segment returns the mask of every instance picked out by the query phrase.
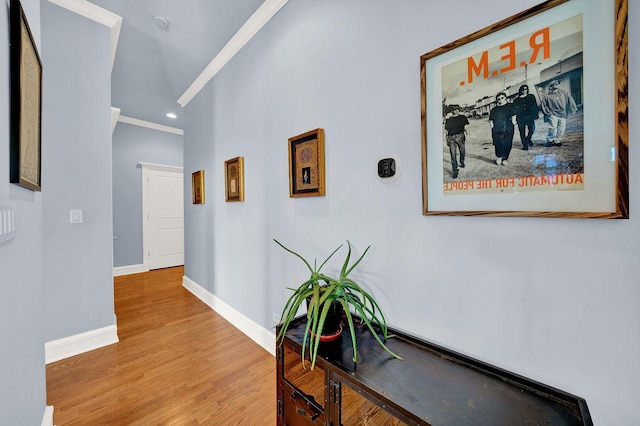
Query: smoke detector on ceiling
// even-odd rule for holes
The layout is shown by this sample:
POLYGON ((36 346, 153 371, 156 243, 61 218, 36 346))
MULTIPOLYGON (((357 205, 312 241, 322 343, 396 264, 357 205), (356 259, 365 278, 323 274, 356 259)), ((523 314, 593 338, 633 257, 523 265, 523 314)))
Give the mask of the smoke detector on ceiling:
POLYGON ((169 22, 168 19, 162 16, 158 15, 154 15, 154 21, 157 26, 162 29, 167 30, 169 26, 169 22))

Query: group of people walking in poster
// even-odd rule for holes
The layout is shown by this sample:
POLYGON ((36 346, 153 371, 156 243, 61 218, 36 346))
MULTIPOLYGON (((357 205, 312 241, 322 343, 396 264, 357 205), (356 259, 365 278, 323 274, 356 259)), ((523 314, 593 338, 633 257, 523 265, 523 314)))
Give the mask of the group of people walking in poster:
MULTIPOLYGON (((561 137, 565 134, 567 118, 577 111, 577 105, 570 93, 560 87, 560 82, 555 78, 549 82, 546 94, 540 96, 539 103, 527 84, 522 84, 519 88, 518 94, 510 102, 506 92, 501 91, 495 95, 495 106, 490 110, 488 119, 490 126, 496 166, 508 166, 508 161, 513 145, 515 131, 517 127, 523 151, 527 151, 534 145, 532 138, 536 129, 536 122, 540 117, 540 113, 548 127, 543 147, 562 147, 561 137)), ((465 167, 465 144, 469 136, 469 119, 462 113, 460 105, 452 105, 452 110, 444 122, 445 141, 449 149, 452 169, 452 178, 457 179, 460 169, 465 167)))

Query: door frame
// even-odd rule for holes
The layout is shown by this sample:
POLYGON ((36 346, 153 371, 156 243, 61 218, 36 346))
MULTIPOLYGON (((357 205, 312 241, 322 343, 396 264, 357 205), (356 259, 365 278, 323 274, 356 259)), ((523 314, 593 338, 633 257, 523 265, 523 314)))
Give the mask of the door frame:
POLYGON ((138 163, 142 170, 142 210, 143 232, 143 260, 144 272, 149 271, 150 270, 149 241, 149 202, 149 171, 152 170, 159 171, 178 172, 183 174, 184 177, 183 167, 158 164, 142 162, 138 163))

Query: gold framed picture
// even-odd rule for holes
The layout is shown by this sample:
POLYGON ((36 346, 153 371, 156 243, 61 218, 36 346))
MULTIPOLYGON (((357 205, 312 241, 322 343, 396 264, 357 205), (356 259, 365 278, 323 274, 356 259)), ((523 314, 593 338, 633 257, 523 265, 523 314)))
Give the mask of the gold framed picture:
POLYGON ((290 197, 325 196, 325 172, 324 149, 324 131, 321 127, 290 138, 289 139, 289 165, 290 197))
POLYGON ((235 158, 225 161, 225 198, 226 202, 244 202, 244 172, 243 157, 235 157, 235 158))
POLYGON ((205 204, 205 175, 204 170, 199 170, 192 173, 192 204, 205 204))

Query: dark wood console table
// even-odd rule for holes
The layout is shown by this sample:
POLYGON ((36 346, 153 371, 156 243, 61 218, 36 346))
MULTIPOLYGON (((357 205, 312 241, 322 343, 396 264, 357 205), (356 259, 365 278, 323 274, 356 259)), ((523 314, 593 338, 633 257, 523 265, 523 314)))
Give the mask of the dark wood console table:
POLYGON ((405 359, 398 360, 391 357, 381 348, 367 330, 358 330, 358 363, 353 365, 350 334, 345 332, 338 343, 323 349, 323 357, 319 356, 314 371, 302 367, 300 354, 304 327, 304 317, 299 317, 287 332, 284 344, 277 348, 277 400, 279 425, 450 425, 454 426, 473 425, 499 426, 504 425, 593 425, 588 408, 584 399, 433 344, 390 329, 397 336, 387 340, 387 346, 405 359))

